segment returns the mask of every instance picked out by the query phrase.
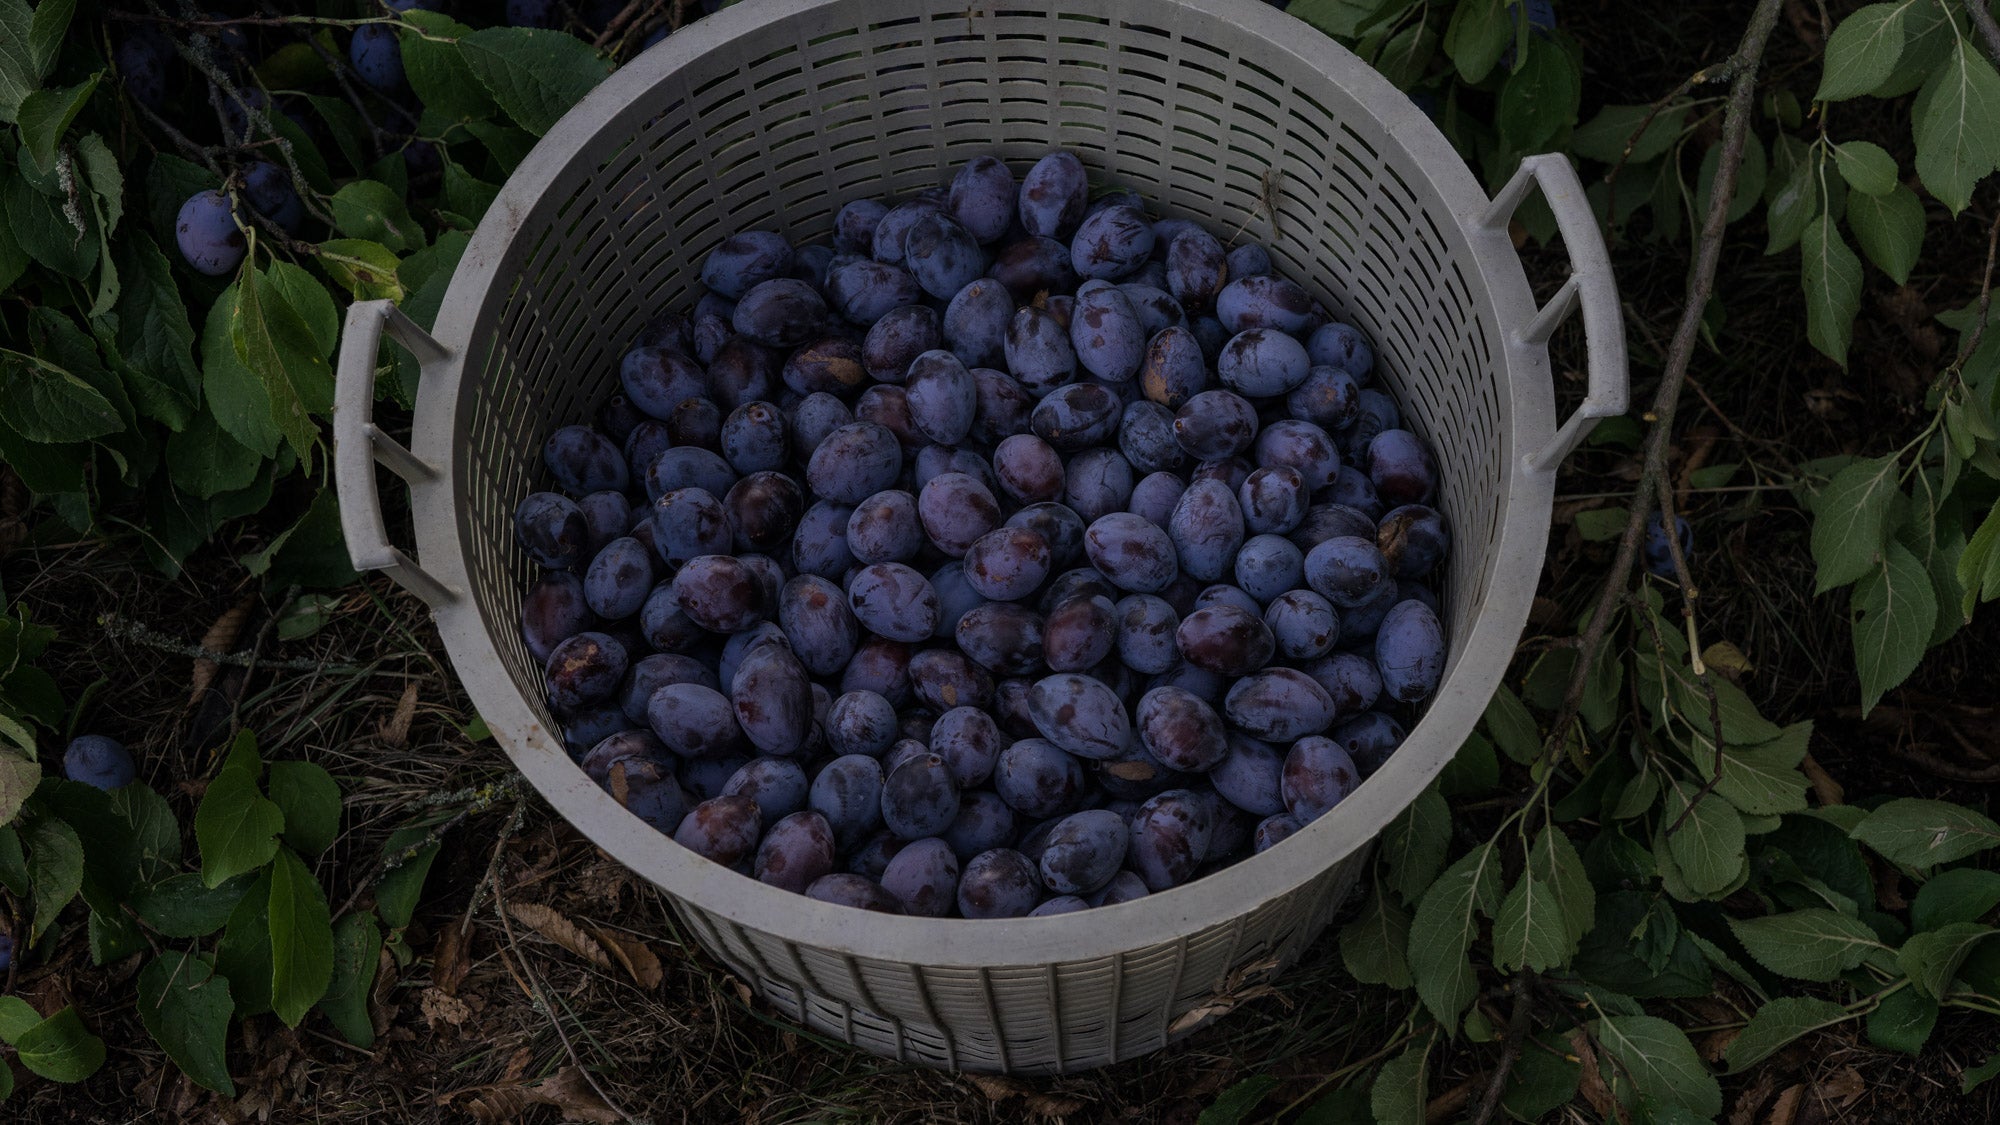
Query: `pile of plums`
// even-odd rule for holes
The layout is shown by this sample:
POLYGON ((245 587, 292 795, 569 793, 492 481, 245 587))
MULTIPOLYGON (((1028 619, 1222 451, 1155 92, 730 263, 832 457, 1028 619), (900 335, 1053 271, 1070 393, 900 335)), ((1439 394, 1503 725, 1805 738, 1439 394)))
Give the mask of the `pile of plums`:
POLYGON ((1249 244, 1231 248, 1196 221, 1152 217, 1132 192, 1092 193, 1083 164, 1058 150, 1020 174, 989 156, 962 165, 948 184, 894 204, 859 199, 839 209, 829 242, 796 246, 769 230, 731 235, 703 260, 704 297, 645 328, 592 424, 557 428, 543 449, 551 485, 519 503, 518 542, 542 569, 523 603, 523 633, 573 755, 628 809, 697 854, 770 884, 847 906, 921 915, 990 918, 1069 912, 1162 891, 1278 843, 1346 797, 1404 739, 1404 723, 1438 685, 1447 651, 1430 578, 1448 551, 1431 453, 1372 381, 1372 347, 1249 244))

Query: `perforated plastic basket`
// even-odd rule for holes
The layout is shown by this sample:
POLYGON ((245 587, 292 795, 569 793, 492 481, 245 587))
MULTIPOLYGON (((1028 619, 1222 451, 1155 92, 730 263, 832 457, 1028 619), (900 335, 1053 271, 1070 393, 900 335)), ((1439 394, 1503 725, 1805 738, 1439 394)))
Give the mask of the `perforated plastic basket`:
POLYGON ((357 567, 383 570, 427 601, 472 702, 528 781, 582 832, 665 891, 688 930, 773 1006, 813 1029, 896 1059, 981 1071, 1057 1072, 1097 1066, 1149 1052, 1228 1007, 1214 998, 1259 981, 1299 956, 1347 895, 1372 839, 1435 775, 1474 725, 1519 640, 1544 554, 1556 465, 1596 419, 1626 408, 1620 316, 1607 255, 1574 173, 1561 157, 1535 157, 1491 200, 1433 125, 1403 94, 1326 37, 1256 0, 1043 0, 1032 9, 960 7, 928 0, 749 0, 682 30, 614 74, 552 129, 511 177, 472 239, 429 335, 385 302, 357 302, 346 320, 335 416, 336 473, 348 543, 357 567), (542 702, 541 671, 518 636, 519 604, 535 568, 513 542, 512 506, 544 480, 538 451, 551 428, 584 419, 615 386, 620 354, 650 316, 696 299, 701 259, 728 232, 769 227, 797 240, 823 239, 845 201, 915 193, 974 155, 996 153, 1021 170, 1053 146, 1075 151, 1102 183, 1133 187, 1162 209, 1265 242, 1277 266, 1374 340, 1380 379, 1439 457, 1442 505, 1455 537, 1442 587, 1451 647, 1443 684, 1404 746, 1347 800, 1280 846, 1207 879, 1121 905, 1042 919, 972 921, 884 916, 821 903, 754 882, 684 850, 625 811, 572 763, 542 702), (1574 272, 1550 304, 1538 309, 1505 228, 1513 209, 1539 183, 1556 215, 1574 272), (423 363, 409 450, 370 423, 378 342, 385 328, 423 363), (1558 430, 1545 343, 1557 324, 1580 305, 1588 344, 1588 398, 1558 430), (378 461, 410 484, 417 559, 389 545, 371 463, 378 461), (1275 217, 1259 211, 1267 174, 1274 175, 1275 217))

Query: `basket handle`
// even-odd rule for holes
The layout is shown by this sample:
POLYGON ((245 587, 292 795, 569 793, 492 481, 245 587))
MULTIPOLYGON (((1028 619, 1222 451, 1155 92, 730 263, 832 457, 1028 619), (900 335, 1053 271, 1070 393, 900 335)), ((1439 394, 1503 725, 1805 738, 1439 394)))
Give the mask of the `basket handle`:
POLYGON ((343 531, 353 566, 360 571, 380 570, 435 609, 455 599, 458 593, 419 566, 409 555, 389 542, 373 471, 377 460, 413 486, 439 480, 440 472, 376 426, 372 420, 377 356, 384 329, 427 368, 449 357, 449 351, 388 300, 369 300, 352 303, 345 320, 336 376, 333 422, 333 468, 343 531))
POLYGON ((1527 156, 1478 221, 1481 226, 1502 232, 1532 186, 1539 186, 1555 218, 1571 263, 1571 274, 1554 297, 1514 334, 1517 345, 1544 348, 1558 326, 1581 308, 1587 360, 1587 390, 1585 399, 1544 446, 1525 455, 1524 462, 1530 471, 1550 472, 1582 441, 1597 420, 1622 414, 1628 409, 1629 377, 1620 306, 1608 250, 1579 178, 1567 158, 1555 153, 1527 156))

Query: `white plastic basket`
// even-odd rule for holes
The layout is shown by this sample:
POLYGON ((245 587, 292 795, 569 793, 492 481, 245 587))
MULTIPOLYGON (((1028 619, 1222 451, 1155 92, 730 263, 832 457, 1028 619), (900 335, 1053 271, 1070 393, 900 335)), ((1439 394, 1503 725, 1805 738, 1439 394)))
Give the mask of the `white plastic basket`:
POLYGON ((1257 0, 1054 0, 1031 8, 966 8, 925 0, 746 0, 675 34, 613 75, 557 124, 518 168, 479 225, 429 335, 386 302, 357 302, 346 319, 334 421, 336 475, 348 543, 357 568, 383 570, 430 605, 452 663, 496 738, 533 786, 588 837, 664 890, 689 930, 773 1006, 815 1030, 900 1060, 978 1071, 1066 1072, 1143 1055, 1204 1022, 1216 994, 1253 983, 1296 958, 1325 926, 1353 884, 1371 840, 1428 785, 1475 724, 1519 641, 1544 556, 1556 466, 1596 419, 1625 410, 1627 391, 1619 308, 1607 253, 1574 171, 1560 156, 1531 157, 1493 200, 1410 99, 1334 42, 1257 0), (696 299, 701 258, 728 232, 767 227, 797 240, 823 238, 845 201, 917 192, 976 154, 1000 154, 1019 170, 1054 146, 1075 151, 1102 181, 1138 190, 1160 208, 1264 241, 1278 267, 1375 342, 1380 379, 1436 453, 1454 546, 1442 580, 1451 652, 1441 688, 1404 745, 1348 799, 1282 845, 1209 878, 1121 905, 1052 917, 988 922, 887 916, 817 902, 755 882, 686 851, 624 810, 572 762, 542 701, 541 670, 518 636, 519 604, 534 568, 513 541, 511 509, 541 478, 539 448, 552 427, 581 420, 615 387, 619 356, 650 316, 696 299), (1538 309, 1505 227, 1531 186, 1547 195, 1574 267, 1559 295, 1538 309), (422 361, 411 449, 371 424, 377 346, 384 329, 422 361), (1558 429, 1545 344, 1556 326, 1580 306, 1588 345, 1588 397, 1558 429), (377 461, 409 482, 418 558, 389 544, 372 465, 377 461), (1275 174, 1275 218, 1259 211, 1267 173, 1275 174))

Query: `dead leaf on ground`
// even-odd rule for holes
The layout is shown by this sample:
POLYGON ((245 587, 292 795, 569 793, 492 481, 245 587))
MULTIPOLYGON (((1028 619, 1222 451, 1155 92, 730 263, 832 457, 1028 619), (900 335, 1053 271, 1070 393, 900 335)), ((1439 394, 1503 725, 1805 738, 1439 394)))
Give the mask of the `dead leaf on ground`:
POLYGON ((621 935, 604 926, 595 926, 593 932, 603 947, 643 988, 651 989, 659 987, 663 980, 663 971, 660 961, 647 944, 642 940, 621 935))
POLYGON ((543 904, 531 903, 516 903, 509 901, 507 911, 515 918, 557 944, 601 968, 610 969, 613 962, 601 944, 556 910, 543 904))
POLYGON ((967 1074, 962 1076, 992 1102, 999 1103, 1019 1098, 1029 1115, 1039 1117, 1064 1117, 1081 1112, 1085 1103, 1080 1099, 1037 1091, 1022 1081, 1004 1076, 967 1074))
MULTIPOLYGON (((234 648, 257 603, 257 595, 253 593, 245 596, 217 619, 201 637, 199 647, 210 652, 226 654, 234 648)), ((205 658, 198 658, 194 661, 191 676, 190 704, 197 702, 216 676, 220 667, 215 661, 205 658)))
POLYGON ((511 1057, 501 1076, 500 1082, 518 1082, 533 1060, 533 1051, 528 1047, 524 1046, 517 1049, 511 1057))
POLYGON ((369 1007, 372 1014, 372 1024, 378 1039, 388 1033, 395 1021, 398 1009, 395 999, 395 988, 400 975, 397 963, 391 951, 384 947, 378 957, 378 967, 369 1007))
POLYGON ((1589 1038, 1580 1027, 1570 1031, 1568 1039, 1569 1050, 1580 1059, 1579 1092, 1603 1121, 1615 1120, 1620 1107, 1611 1094, 1602 1074, 1589 1038))
POLYGON ((548 1106, 558 1109, 563 1121, 584 1123, 588 1125, 620 1125, 625 1117, 607 1105, 591 1086, 579 1067, 572 1065, 563 1068, 541 1082, 530 1086, 507 1083, 470 1087, 440 1095, 436 1100, 438 1105, 448 1105, 463 1099, 462 1109, 483 1125, 510 1125, 521 1120, 532 1106, 548 1106))
POLYGON ((449 994, 436 987, 425 988, 420 998, 420 1007, 427 1024, 434 1029, 443 1023, 455 1027, 462 1025, 472 1014, 472 1009, 465 1000, 449 994))
POLYGON ((1805 1092, 1805 1086, 1796 1084, 1783 1091, 1773 1103, 1770 1115, 1766 1118, 1765 1125, 1792 1125, 1795 1120, 1805 1092))
POLYGON ((1835 779, 1808 752, 1801 762, 1801 769, 1811 782, 1815 794, 1822 806, 1832 806, 1844 803, 1844 787, 1835 779))
POLYGON ((444 927, 439 934, 433 952, 432 980, 435 987, 448 995, 455 995, 470 966, 469 949, 473 928, 453 922, 444 927))
POLYGON ((1743 652, 1732 642, 1724 640, 1712 643, 1705 648, 1702 655, 1703 661, 1708 667, 1717 671, 1734 681, 1755 672, 1754 666, 1743 652))
POLYGON ((399 748, 406 745, 418 698, 418 683, 413 680, 406 684, 393 714, 383 725, 380 737, 387 746, 399 748))
POLYGON ((1813 1092, 1816 1099, 1824 1109, 1831 1111, 1845 1108, 1860 1098, 1865 1092, 1865 1081, 1857 1069, 1851 1066, 1845 1066, 1831 1074, 1816 1081, 1813 1092))
POLYGON ((1757 1112, 1776 1090, 1779 1081, 1773 1067, 1760 1067, 1755 1072, 1753 1080, 1737 1097, 1728 1119, 1728 1125, 1757 1125, 1757 1112))

